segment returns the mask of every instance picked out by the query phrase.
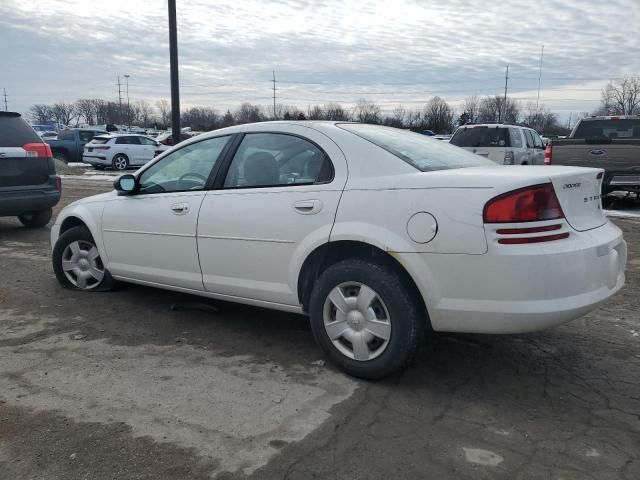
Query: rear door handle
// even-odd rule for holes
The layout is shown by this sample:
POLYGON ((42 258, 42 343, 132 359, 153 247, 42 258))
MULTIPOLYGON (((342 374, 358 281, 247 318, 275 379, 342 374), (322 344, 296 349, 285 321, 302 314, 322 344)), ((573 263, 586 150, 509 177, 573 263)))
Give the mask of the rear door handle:
POLYGON ((189 204, 187 203, 176 203, 171 205, 171 210, 174 214, 178 215, 182 215, 188 213, 189 209, 189 204))
POLYGON ((321 200, 312 199, 314 200, 302 200, 298 201, 293 204, 294 210, 298 213, 302 214, 307 215, 315 214, 321 211, 323 204, 321 200))

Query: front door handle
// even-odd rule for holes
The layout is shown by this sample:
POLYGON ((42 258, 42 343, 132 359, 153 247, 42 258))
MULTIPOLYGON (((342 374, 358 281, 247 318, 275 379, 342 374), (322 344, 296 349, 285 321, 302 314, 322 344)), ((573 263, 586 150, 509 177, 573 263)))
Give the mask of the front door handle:
POLYGON ((298 201, 293 204, 294 210, 298 213, 302 214, 307 215, 315 214, 321 211, 323 204, 321 200, 312 199, 314 200, 304 200, 298 201))
POLYGON ((189 209, 189 204, 187 203, 176 203, 171 205, 171 212, 177 215, 182 215, 188 213, 189 209))

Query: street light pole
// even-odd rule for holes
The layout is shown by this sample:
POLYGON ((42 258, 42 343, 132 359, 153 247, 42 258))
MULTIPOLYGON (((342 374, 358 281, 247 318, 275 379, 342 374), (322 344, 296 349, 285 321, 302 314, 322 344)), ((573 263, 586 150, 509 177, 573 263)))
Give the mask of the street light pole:
POLYGON ((168 0, 169 37, 170 55, 171 98, 172 120, 172 134, 174 145, 180 142, 181 137, 180 120, 179 78, 178 71, 178 58, 177 35, 176 6, 176 0, 168 0))
POLYGON ((128 81, 130 76, 129 74, 125 74, 124 76, 126 80, 126 85, 127 105, 127 117, 128 129, 130 130, 130 123, 131 118, 130 113, 131 113, 130 106, 129 94, 128 85, 128 81))

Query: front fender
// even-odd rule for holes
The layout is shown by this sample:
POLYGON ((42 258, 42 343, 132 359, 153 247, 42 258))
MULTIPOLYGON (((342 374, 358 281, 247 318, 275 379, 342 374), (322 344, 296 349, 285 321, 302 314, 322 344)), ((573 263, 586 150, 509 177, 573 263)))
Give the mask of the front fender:
POLYGON ((104 202, 99 202, 94 202, 71 204, 63 209, 58 216, 51 230, 51 244, 52 250, 57 241, 65 221, 75 218, 84 224, 89 230, 95 242, 103 262, 105 266, 109 264, 106 250, 103 241, 101 221, 104 208, 104 202))

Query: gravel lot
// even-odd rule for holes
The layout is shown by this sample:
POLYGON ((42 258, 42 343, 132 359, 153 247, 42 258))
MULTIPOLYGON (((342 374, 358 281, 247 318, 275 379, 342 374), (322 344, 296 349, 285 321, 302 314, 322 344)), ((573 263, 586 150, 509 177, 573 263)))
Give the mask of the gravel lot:
MULTIPOLYGON (((354 380, 323 364, 305 317, 211 301, 127 284, 115 292, 89 294, 66 291, 57 285, 50 263, 49 229, 27 230, 12 218, 0 219, 0 479, 197 479, 201 478, 460 479, 640 479, 640 218, 616 218, 629 244, 627 285, 618 295, 587 317, 542 333, 513 336, 434 335, 425 344, 414 366, 404 374, 375 384, 354 380)), ((60 205, 110 188, 109 174, 87 179, 72 170, 64 171, 64 198, 60 205)))

